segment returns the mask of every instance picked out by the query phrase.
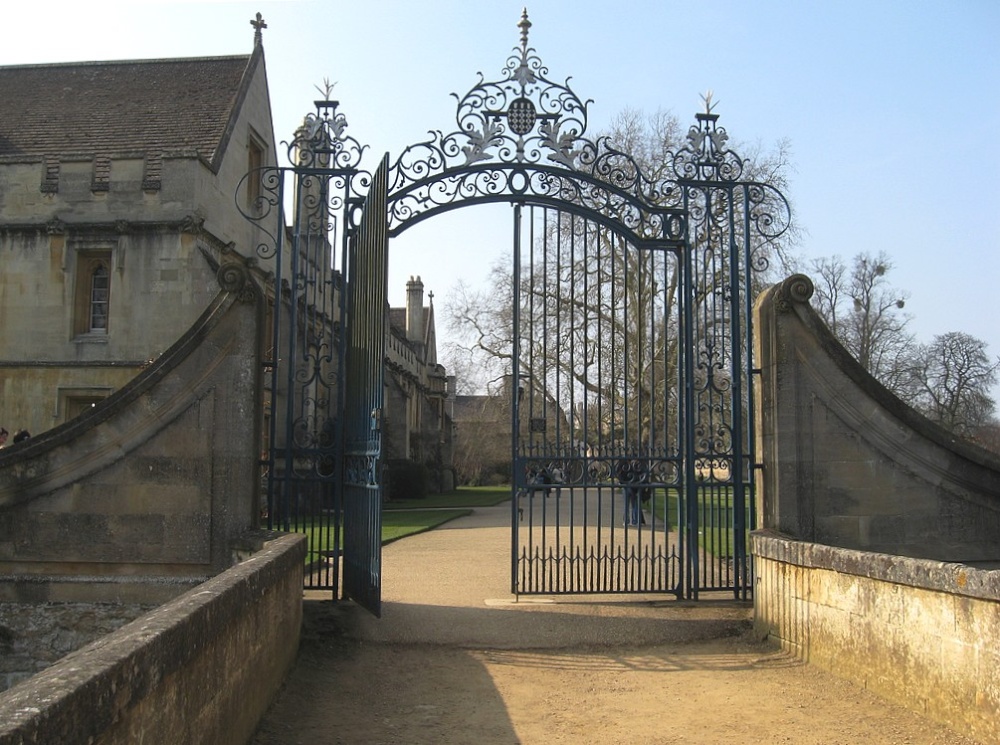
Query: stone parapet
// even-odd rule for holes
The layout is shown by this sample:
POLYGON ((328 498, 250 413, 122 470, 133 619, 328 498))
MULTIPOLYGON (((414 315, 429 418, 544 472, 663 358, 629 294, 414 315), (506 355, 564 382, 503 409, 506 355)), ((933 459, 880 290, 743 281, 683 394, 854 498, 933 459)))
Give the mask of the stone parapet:
MULTIPOLYGON (((61 578, 88 577, 92 596, 61 599, 116 603, 118 597, 102 597, 97 590, 105 587, 116 596, 123 577, 203 579, 232 566, 232 539, 258 524, 258 434, 260 394, 259 295, 251 291, 251 281, 244 276, 243 284, 228 280, 213 303, 181 338, 124 387, 73 420, 0 452, 0 601, 41 602, 58 599, 39 592, 59 587, 61 578), (41 585, 27 581, 32 577, 45 580, 41 585)), ((234 272, 228 265, 220 270, 220 281, 234 272)))
POLYGON ((794 540, 762 530, 751 535, 755 573, 754 602, 755 628, 801 659, 843 677, 982 742, 1000 742, 1000 690, 996 685, 996 670, 1000 668, 1000 573, 964 565, 859 551, 794 540))
POLYGON ((293 664, 297 652, 302 616, 302 588, 306 541, 305 535, 271 534, 261 550, 234 567, 78 651, 0 695, 0 745, 28 743, 115 743, 244 745, 293 664))

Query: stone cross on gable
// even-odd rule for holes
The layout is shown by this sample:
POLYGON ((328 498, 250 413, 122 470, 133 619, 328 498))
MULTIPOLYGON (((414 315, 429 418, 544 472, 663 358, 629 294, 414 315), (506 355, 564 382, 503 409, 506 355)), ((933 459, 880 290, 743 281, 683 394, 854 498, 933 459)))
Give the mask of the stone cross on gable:
POLYGON ((262 42, 262 29, 267 28, 267 25, 263 18, 261 12, 256 12, 256 19, 251 19, 250 23, 255 29, 254 40, 255 46, 259 46, 262 42))

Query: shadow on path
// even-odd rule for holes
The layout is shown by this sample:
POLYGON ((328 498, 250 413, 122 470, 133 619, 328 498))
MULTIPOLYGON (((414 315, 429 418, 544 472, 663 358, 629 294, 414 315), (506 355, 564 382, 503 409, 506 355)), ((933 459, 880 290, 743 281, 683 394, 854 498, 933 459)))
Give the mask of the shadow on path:
POLYGON ((303 636, 298 661, 280 696, 263 721, 250 745, 393 745, 583 743, 673 744, 794 743, 798 745, 871 744, 977 745, 952 732, 756 641, 749 631, 752 606, 723 597, 691 603, 664 597, 628 596, 515 598, 510 592, 510 504, 481 509, 432 531, 392 543, 383 550, 383 618, 376 619, 351 602, 335 602, 310 593, 305 601, 303 636))

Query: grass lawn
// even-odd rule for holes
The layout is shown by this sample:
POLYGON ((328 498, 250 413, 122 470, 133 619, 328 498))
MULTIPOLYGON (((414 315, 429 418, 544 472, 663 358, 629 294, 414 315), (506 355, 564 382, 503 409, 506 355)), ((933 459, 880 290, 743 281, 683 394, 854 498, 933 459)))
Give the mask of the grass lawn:
POLYGON ((435 495, 429 495, 422 499, 399 499, 386 502, 383 506, 383 513, 399 510, 409 510, 413 509, 475 507, 492 506, 511 499, 511 490, 509 485, 486 487, 461 487, 447 494, 435 495))
MULTIPOLYGON (((431 495, 423 499, 397 500, 383 504, 381 543, 385 545, 405 537, 428 531, 457 518, 470 514, 475 507, 491 506, 510 500, 510 486, 493 487, 464 487, 443 495, 431 495)), ((292 530, 308 534, 309 548, 306 563, 314 562, 321 554, 333 549, 333 532, 330 525, 321 525, 308 520, 298 522, 292 530)))
MULTIPOLYGON (((381 543, 385 545, 399 539, 431 530, 449 521, 470 514, 473 508, 497 505, 511 499, 510 486, 462 487, 444 495, 430 495, 422 499, 399 499, 383 504, 381 543)), ((700 546, 708 552, 725 555, 731 553, 733 544, 732 517, 732 493, 730 487, 701 488, 698 507, 700 530, 698 541, 700 546)), ((676 529, 678 525, 678 494, 676 489, 653 489, 652 500, 643 507, 668 521, 676 529)), ((298 526, 294 530, 308 534, 310 547, 308 561, 315 559, 317 553, 328 550, 332 545, 332 532, 328 526, 321 527, 306 523, 298 526)))
POLYGON ((384 545, 407 536, 425 532, 454 519, 471 514, 472 509, 415 509, 411 510, 383 511, 382 522, 382 544, 384 545))
MULTIPOLYGON (((472 509, 413 509, 383 512, 382 520, 381 543, 384 545, 408 536, 428 531, 447 522, 471 513, 472 509)), ((313 562, 333 549, 333 531, 331 525, 321 525, 317 522, 305 521, 293 527, 294 532, 305 533, 308 537, 307 564, 313 562)), ((341 548, 343 538, 341 528, 341 548)))
MULTIPOLYGON (((731 555, 734 546, 733 515, 733 499, 732 488, 727 485, 710 485, 699 487, 698 510, 699 535, 697 540, 701 548, 718 555, 731 555)), ((645 507, 662 517, 665 509, 671 526, 678 528, 679 503, 679 494, 677 489, 654 489, 652 504, 645 507)))

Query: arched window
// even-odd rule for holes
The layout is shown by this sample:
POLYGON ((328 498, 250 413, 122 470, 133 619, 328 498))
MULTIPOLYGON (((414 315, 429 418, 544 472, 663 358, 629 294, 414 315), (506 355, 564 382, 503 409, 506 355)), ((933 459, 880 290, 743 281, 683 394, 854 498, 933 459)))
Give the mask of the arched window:
POLYGON ((88 251, 78 253, 77 258, 73 315, 73 333, 76 338, 99 340, 109 333, 110 296, 112 279, 111 269, 111 251, 88 251))

